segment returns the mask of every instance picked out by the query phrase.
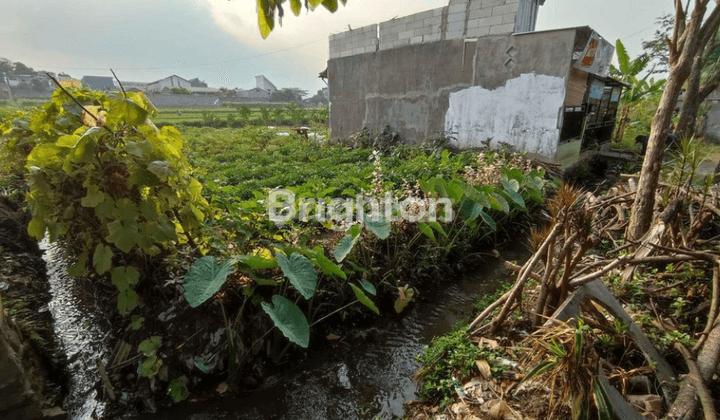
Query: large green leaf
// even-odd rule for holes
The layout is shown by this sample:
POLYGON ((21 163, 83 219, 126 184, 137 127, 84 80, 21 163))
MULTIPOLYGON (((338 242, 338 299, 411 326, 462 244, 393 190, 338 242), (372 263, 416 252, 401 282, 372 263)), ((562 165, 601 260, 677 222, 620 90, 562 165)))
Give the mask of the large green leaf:
POLYGON ((112 101, 111 106, 107 115, 106 124, 112 126, 123 123, 131 125, 140 125, 144 124, 149 114, 149 112, 133 101, 129 99, 120 99, 122 100, 112 101))
POLYGON ((271 9, 270 4, 271 0, 257 0, 257 4, 258 26, 262 37, 266 39, 274 27, 274 9, 271 9))
POLYGON ((343 280, 348 279, 346 275, 338 265, 334 263, 328 258, 325 256, 324 251, 321 247, 317 246, 310 250, 306 250, 306 255, 310 258, 312 262, 320 268, 325 275, 341 277, 343 280))
POLYGON ((307 348, 309 344, 309 336, 310 330, 308 322, 304 314, 296 305, 287 299, 275 294, 272 298, 272 306, 266 302, 262 302, 261 306, 265 312, 269 315, 274 323, 280 330, 290 341, 303 347, 307 348))
POLYGON ((339 242, 336 247, 334 251, 334 256, 337 262, 341 262, 344 260, 358 241, 360 237, 359 233, 360 229, 358 225, 353 225, 348 231, 348 232, 339 242))
POLYGON ((185 282, 184 286, 185 290, 184 295, 191 307, 197 307, 208 299, 222 287, 227 277, 233 270, 228 260, 222 264, 216 264, 214 257, 207 256, 197 260, 190 269, 185 276, 185 282))
POLYGON ((350 282, 350 285, 358 300, 361 303, 365 306, 370 309, 374 312, 379 315, 379 311, 375 304, 370 300, 361 288, 350 282))
POLYGON ((314 295, 317 285, 317 273, 311 261, 305 257, 297 253, 293 253, 289 259, 282 253, 278 252, 275 257, 283 272, 290 282, 301 294, 305 299, 309 299, 314 295))
POLYGON ((418 224, 418 228, 421 233, 422 233, 434 242, 437 242, 437 240, 432 229, 427 223, 421 222, 419 223, 418 224))
POLYGON ((384 240, 388 238, 390 234, 391 226, 390 222, 386 220, 384 214, 378 214, 371 217, 366 215, 363 219, 363 222, 366 228, 372 232, 376 236, 380 239, 384 240))
POLYGON ((251 268, 256 270, 259 269, 270 269, 278 267, 278 261, 271 259, 267 259, 257 255, 241 255, 238 259, 241 263, 245 264, 251 268))
POLYGON ((630 65, 630 61, 629 56, 625 48, 623 43, 622 43, 619 38, 616 42, 616 49, 618 60, 620 67, 620 72, 624 75, 629 75, 630 65))
POLYGON ((511 199, 514 202, 523 209, 527 208, 526 207, 525 201, 519 193, 519 184, 517 180, 513 179, 502 179, 501 182, 505 191, 511 199))

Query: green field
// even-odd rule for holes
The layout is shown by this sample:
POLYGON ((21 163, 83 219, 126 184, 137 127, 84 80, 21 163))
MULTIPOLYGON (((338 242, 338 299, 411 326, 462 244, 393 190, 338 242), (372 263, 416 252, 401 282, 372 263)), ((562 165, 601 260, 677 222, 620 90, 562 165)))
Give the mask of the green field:
POLYGON ((328 115, 328 107, 303 108, 293 104, 246 104, 228 105, 216 108, 158 108, 158 116, 153 119, 156 124, 169 124, 173 125, 184 124, 200 124, 210 126, 278 125, 306 125, 314 122, 327 123, 328 115))
MULTIPOLYGON (((253 197, 253 191, 262 192, 270 188, 312 185, 319 190, 331 189, 333 193, 355 194, 372 188, 373 176, 376 166, 372 158, 373 150, 366 148, 351 149, 341 145, 322 144, 307 140, 294 133, 288 136, 277 136, 275 132, 284 130, 259 127, 245 127, 241 129, 185 127, 181 129, 187 143, 186 154, 202 183, 213 182, 221 186, 232 186, 233 193, 237 198, 248 199, 253 197)), ((401 190, 405 184, 414 184, 418 179, 436 176, 443 176, 449 179, 461 176, 466 167, 477 167, 477 154, 468 152, 436 158, 431 149, 420 147, 399 147, 389 154, 380 155, 382 188, 395 191, 401 190)))

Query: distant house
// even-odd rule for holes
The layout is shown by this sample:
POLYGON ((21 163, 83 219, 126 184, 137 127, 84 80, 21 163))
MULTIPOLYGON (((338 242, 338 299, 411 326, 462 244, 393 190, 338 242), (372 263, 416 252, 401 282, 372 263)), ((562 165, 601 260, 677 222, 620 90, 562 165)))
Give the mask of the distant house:
POLYGON ((273 83, 268 80, 265 76, 261 75, 255 77, 256 81, 256 87, 248 90, 236 89, 236 96, 242 100, 255 101, 269 101, 272 94, 278 90, 273 83))
POLYGON ((271 94, 267 91, 257 87, 247 90, 240 90, 236 91, 236 95, 238 98, 245 99, 263 101, 269 101, 271 94))
POLYGON ((189 88, 192 86, 191 82, 187 80, 176 75, 170 76, 147 84, 146 91, 153 92, 157 92, 161 91, 165 88, 182 87, 189 88))
POLYGON ((275 91, 276 93, 277 89, 274 84, 269 81, 264 75, 259 75, 261 76, 255 76, 256 80, 256 88, 258 88, 267 91, 271 96, 275 91))
POLYGON ((84 86, 89 88, 93 90, 102 91, 111 91, 115 90, 114 82, 112 77, 96 76, 83 76, 80 81, 84 86))
POLYGON ((11 87, 17 87, 23 85, 31 85, 32 81, 36 76, 32 75, 10 75, 5 77, 5 82, 11 87))

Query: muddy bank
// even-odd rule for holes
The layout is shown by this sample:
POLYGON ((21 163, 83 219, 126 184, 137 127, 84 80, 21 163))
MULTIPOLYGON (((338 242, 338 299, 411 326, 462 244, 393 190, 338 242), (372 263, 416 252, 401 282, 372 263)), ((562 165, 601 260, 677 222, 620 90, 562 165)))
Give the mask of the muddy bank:
MULTIPOLYGON (((51 297, 47 281, 45 264, 37 244, 26 233, 27 217, 18 201, 2 196, 0 200, 0 291, 3 307, 0 316, 0 402, 0 418, 7 419, 15 418, 22 419, 37 418, 43 414, 42 409, 48 409, 59 404, 61 396, 61 384, 64 376, 60 367, 62 363, 56 348, 52 325, 52 317, 48 307, 51 297)), ((48 415, 60 412, 55 409, 44 413, 48 415)))

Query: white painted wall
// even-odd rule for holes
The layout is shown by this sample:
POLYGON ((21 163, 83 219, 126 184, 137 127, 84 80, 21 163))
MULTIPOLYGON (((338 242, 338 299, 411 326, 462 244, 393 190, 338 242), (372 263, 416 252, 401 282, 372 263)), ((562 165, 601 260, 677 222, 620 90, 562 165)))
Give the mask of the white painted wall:
POLYGON ((491 138, 491 145, 496 148, 500 142, 506 142, 521 150, 541 154, 552 158, 556 154, 560 132, 558 120, 565 96, 565 78, 529 73, 507 81, 505 85, 493 90, 487 90, 480 86, 475 86, 450 94, 448 110, 445 117, 445 132, 455 139, 450 142, 459 148, 481 147, 484 140, 491 138))

